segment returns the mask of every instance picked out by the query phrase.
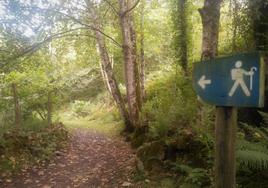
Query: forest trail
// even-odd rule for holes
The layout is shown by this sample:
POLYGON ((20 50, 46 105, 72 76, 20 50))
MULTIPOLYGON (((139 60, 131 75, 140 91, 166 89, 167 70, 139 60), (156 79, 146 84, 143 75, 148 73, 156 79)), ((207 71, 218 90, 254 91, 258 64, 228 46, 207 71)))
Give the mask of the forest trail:
POLYGON ((0 187, 15 188, 30 188, 34 187, 47 188, 58 188, 79 187, 83 188, 108 187, 133 187, 133 183, 131 180, 135 167, 135 156, 129 145, 125 142, 118 138, 112 138, 102 134, 81 129, 75 129, 69 146, 64 150, 57 152, 53 160, 42 166, 37 166, 23 171, 12 178, 4 180, 0 183, 0 187))

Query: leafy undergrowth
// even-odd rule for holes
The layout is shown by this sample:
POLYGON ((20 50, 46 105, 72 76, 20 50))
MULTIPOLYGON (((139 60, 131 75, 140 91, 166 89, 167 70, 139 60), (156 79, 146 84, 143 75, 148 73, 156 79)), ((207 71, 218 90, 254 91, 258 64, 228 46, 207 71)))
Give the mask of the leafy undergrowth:
MULTIPOLYGON (((214 178, 213 170, 214 158, 214 136, 213 129, 214 115, 212 107, 201 105, 207 116, 205 119, 205 126, 197 126, 198 118, 198 113, 197 109, 201 107, 188 80, 180 76, 168 73, 161 73, 151 78, 147 85, 147 94, 143 109, 142 115, 144 123, 143 129, 130 136, 132 145, 137 148, 137 155, 141 162, 140 172, 136 175, 137 180, 149 181, 157 187, 166 187, 197 188, 209 187, 213 186, 214 178)), ((237 181, 240 187, 262 187, 267 184, 268 156, 268 133, 267 128, 268 122, 264 125, 260 125, 260 129, 246 124, 240 124, 240 128, 237 135, 237 181)), ((146 184, 142 187, 151 187, 146 184)))
POLYGON ((189 79, 168 71, 152 74, 147 84, 147 91, 146 100, 143 106, 142 115, 144 128, 140 131, 130 136, 132 145, 137 148, 137 155, 142 164, 137 175, 137 180, 150 181, 149 185, 143 185, 143 187, 162 187, 207 187, 211 186, 211 175, 212 159, 211 154, 213 146, 213 141, 207 126, 201 128, 196 126, 198 115, 198 107, 199 103, 190 83, 189 79), (145 169, 142 173, 143 168, 145 169))
POLYGON ((29 125, 22 126, 21 128, 15 129, 14 127, 6 126, 1 130, 0 137, 0 170, 1 176, 8 176, 17 171, 23 168, 26 168, 36 163, 39 163, 47 161, 55 154, 55 151, 60 149, 67 145, 69 137, 69 134, 65 127, 61 123, 57 123, 50 126, 40 125, 42 124, 33 126, 29 125))
POLYGON ((80 101, 78 100, 66 106, 58 113, 59 119, 70 130, 78 128, 81 129, 85 129, 93 131, 110 136, 115 136, 119 135, 122 131, 124 127, 123 122, 121 119, 119 114, 111 101, 110 97, 105 94, 100 94, 99 98, 93 102, 89 101, 80 101))
MULTIPOLYGON (((245 123, 239 123, 239 132, 237 142, 237 148, 236 152, 237 158, 237 180, 239 187, 247 188, 256 187, 267 187, 268 183, 268 178, 267 174, 268 166, 268 131, 267 124, 268 122, 264 122, 260 127, 251 126, 245 123)), ((261 113, 262 116, 267 117, 267 113, 261 113)))

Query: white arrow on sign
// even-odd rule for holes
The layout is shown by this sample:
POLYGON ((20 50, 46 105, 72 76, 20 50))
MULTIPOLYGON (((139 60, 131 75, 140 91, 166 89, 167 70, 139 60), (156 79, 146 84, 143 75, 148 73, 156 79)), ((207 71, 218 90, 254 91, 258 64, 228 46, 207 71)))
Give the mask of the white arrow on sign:
POLYGON ((206 81, 206 76, 204 75, 199 79, 198 84, 202 89, 205 89, 207 87, 205 86, 211 84, 211 80, 209 80, 207 79, 206 81))

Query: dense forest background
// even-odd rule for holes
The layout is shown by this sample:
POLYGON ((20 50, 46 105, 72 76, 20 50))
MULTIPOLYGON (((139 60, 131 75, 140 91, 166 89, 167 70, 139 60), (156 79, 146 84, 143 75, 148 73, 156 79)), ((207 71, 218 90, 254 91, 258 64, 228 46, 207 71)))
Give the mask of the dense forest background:
MULTIPOLYGON (((145 181, 149 176, 157 182, 163 180, 167 187, 213 187, 214 133, 215 109, 199 100, 192 88, 192 68, 194 63, 208 59, 235 54, 259 51, 267 56, 268 44, 268 0, 262 0, 113 0, 1 0, 0 5, 0 173, 5 177, 20 170, 23 166, 50 159, 58 149, 66 146, 73 128, 87 128, 113 135, 120 133, 137 151, 137 169, 134 176, 135 181, 145 181)), ((237 166, 237 187, 267 187, 268 151, 268 115, 267 106, 263 109, 239 109, 239 121, 236 150, 237 166)))

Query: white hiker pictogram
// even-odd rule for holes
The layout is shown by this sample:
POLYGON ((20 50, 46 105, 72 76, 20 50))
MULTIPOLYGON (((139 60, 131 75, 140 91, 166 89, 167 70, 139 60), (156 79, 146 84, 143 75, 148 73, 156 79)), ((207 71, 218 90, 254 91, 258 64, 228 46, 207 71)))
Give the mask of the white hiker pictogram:
POLYGON ((237 61, 235 64, 235 68, 231 70, 231 79, 235 81, 233 86, 230 91, 229 94, 230 97, 233 96, 238 87, 241 86, 242 89, 244 93, 248 98, 251 94, 244 80, 244 75, 249 76, 250 76, 250 90, 254 89, 253 88, 253 79, 254 71, 257 71, 257 69, 256 67, 252 67, 249 72, 241 68, 242 66, 242 61, 237 61))

